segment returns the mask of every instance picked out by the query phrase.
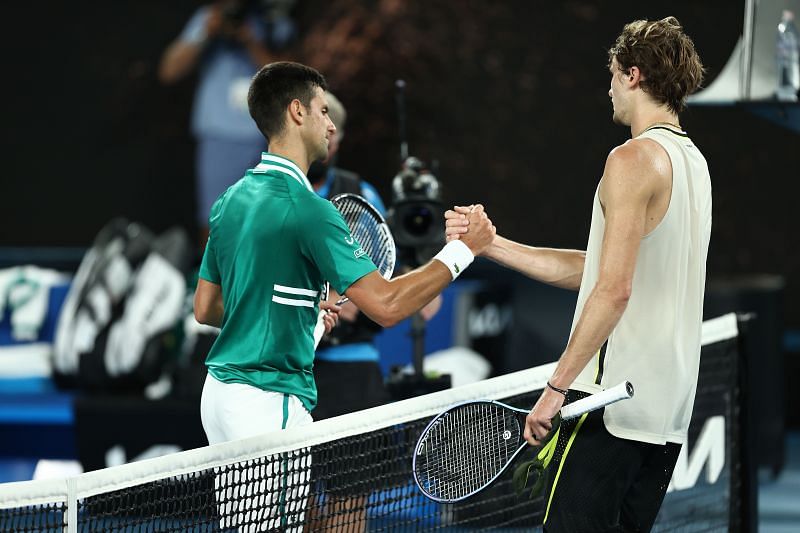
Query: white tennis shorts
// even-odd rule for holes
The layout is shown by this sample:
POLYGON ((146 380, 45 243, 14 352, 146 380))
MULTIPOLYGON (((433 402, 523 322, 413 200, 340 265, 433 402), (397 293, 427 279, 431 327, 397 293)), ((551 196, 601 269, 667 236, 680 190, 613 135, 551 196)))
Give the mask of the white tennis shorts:
MULTIPOLYGON (((215 474, 215 490, 220 528, 226 531, 233 530, 245 533, 277 530, 294 533, 302 532, 309 490, 311 461, 310 450, 302 449, 268 457, 263 465, 257 462, 221 467, 215 474)), ((201 401, 201 420, 210 445, 249 437, 311 423, 312 418, 299 399, 292 395, 266 391, 244 384, 231 384, 220 382, 209 374, 204 385, 201 401)))
POLYGON ((267 391, 248 385, 236 383, 223 383, 208 374, 203 389, 201 400, 201 416, 202 424, 210 445, 245 438, 283 429, 309 424, 313 422, 312 417, 297 397, 289 394, 267 391))

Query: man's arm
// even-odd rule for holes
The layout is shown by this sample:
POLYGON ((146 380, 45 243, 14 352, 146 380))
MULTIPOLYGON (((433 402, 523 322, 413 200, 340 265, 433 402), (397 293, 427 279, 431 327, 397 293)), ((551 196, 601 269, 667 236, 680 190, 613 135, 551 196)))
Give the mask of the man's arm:
MULTIPOLYGON (((197 321, 202 324, 217 327, 221 327, 224 310, 222 295, 221 286, 215 283, 199 278, 194 298, 194 314, 197 321)), ((326 333, 330 333, 331 329, 336 325, 341 308, 333 303, 329 302, 320 302, 320 308, 327 311, 324 320, 326 333)))
POLYGON ((424 266, 389 281, 385 280, 376 270, 354 282, 345 293, 355 305, 371 319, 384 327, 390 327, 418 311, 436 297, 452 280, 450 270, 438 260, 433 260, 424 266))
POLYGON ((221 286, 201 278, 199 278, 194 298, 194 314, 197 321, 204 324, 216 327, 220 327, 222 322, 223 312, 223 304, 221 286))
MULTIPOLYGON (((648 157, 640 145, 630 142, 610 152, 600 187, 600 198, 604 208, 605 226, 601 250, 598 280, 588 298, 567 346, 560 358, 556 370, 548 382, 557 388, 566 390, 607 339, 621 318, 630 297, 640 241, 645 234, 647 207, 663 180, 654 166, 652 158, 648 157)), ((525 438, 535 445, 550 429, 550 422, 563 404, 564 396, 548 386, 527 419, 525 438)))
POLYGON ((580 287, 583 272, 585 257, 585 251, 577 250, 534 247, 521 244, 502 237, 498 236, 485 255, 499 264, 518 271, 523 274, 536 280, 558 287, 577 291, 580 287))
POLYGON ((167 85, 172 84, 180 80, 192 71, 197 63, 204 47, 204 43, 198 42, 174 41, 167 49, 164 53, 160 62, 158 72, 159 81, 167 85))
MULTIPOLYGON (((559 287, 574 290, 579 289, 583 272, 585 252, 578 250, 543 248, 524 245, 502 237, 498 235, 484 255, 490 259, 506 267, 510 268, 538 281, 559 287)), ((469 208, 458 206, 453 210, 449 210, 445 213, 446 223, 446 235, 448 240, 459 238, 470 230, 465 215, 469 208)))
POLYGON ((158 71, 159 80, 165 84, 172 84, 187 76, 195 67, 199 60, 207 42, 218 35, 222 26, 222 15, 219 6, 212 5, 195 13, 180 36, 168 46, 161 58, 158 71))
MULTIPOLYGON (((449 267, 443 262, 434 258, 426 265, 388 281, 375 271, 360 278, 345 291, 347 296, 372 320, 385 327, 390 327, 419 310, 437 296, 455 278, 449 267)), ((467 216, 474 230, 468 235, 461 240, 475 256, 484 252, 495 236, 495 228, 484 212, 482 206, 477 206, 467 216)))

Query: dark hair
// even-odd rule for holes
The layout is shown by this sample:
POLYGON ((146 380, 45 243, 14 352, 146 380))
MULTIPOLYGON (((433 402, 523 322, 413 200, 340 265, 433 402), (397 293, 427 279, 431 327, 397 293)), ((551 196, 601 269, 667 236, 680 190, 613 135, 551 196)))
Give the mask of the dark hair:
POLYGON ((323 76, 316 69, 294 62, 275 62, 264 66, 253 77, 248 93, 248 106, 250 114, 259 129, 268 141, 272 137, 280 135, 283 131, 285 126, 285 111, 292 100, 297 99, 307 108, 314 96, 315 86, 327 91, 327 84, 323 76))
POLYGON ((679 113, 685 108, 686 97, 700 87, 703 78, 704 68, 691 40, 684 32, 676 17, 668 17, 657 21, 637 20, 626 25, 613 46, 608 52, 610 61, 615 59, 624 73, 634 66, 638 67, 644 77, 641 83, 642 89, 658 102, 666 104, 672 112, 679 113))

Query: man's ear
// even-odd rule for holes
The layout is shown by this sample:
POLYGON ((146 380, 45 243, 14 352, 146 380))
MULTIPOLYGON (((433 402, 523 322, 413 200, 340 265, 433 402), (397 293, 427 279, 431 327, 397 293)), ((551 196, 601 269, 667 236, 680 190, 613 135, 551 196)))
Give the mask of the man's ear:
POLYGON ((306 110, 302 103, 297 99, 293 99, 289 104, 287 109, 290 119, 295 123, 299 125, 303 123, 306 114, 306 110))
POLYGON ((629 70, 626 77, 626 81, 631 85, 637 85, 644 79, 640 70, 637 66, 632 66, 629 70))

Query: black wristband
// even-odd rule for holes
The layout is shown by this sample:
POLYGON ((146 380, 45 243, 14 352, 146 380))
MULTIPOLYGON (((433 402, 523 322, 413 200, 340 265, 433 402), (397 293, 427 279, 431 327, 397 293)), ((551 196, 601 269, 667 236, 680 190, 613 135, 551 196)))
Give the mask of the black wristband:
POLYGON ((563 389, 558 388, 554 386, 548 381, 547 386, 551 389, 565 396, 566 397, 568 391, 563 389))

